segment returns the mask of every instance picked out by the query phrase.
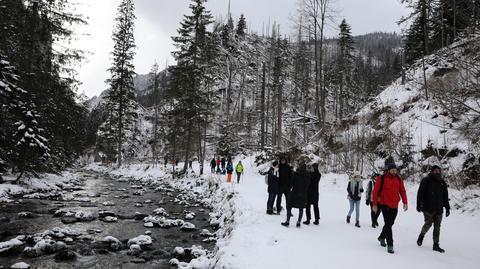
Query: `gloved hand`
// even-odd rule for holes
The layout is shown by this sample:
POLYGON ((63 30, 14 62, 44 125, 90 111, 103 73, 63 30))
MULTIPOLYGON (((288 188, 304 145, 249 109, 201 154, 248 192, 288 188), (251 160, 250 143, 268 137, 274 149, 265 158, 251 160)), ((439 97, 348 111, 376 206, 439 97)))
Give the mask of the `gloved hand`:
POLYGON ((418 212, 422 212, 422 209, 420 205, 417 205, 416 209, 418 212))
POLYGON ((370 201, 368 200, 366 200, 366 205, 369 206, 370 205, 370 201))
POLYGON ((446 211, 446 216, 447 218, 450 214, 450 210, 448 208, 446 211))

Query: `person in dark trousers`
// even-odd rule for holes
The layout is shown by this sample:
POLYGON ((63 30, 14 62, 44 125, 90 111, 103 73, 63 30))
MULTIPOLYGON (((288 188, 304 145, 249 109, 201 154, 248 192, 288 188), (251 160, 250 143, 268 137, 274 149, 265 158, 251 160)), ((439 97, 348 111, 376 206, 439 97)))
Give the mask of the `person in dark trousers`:
POLYGON ((274 161, 271 168, 269 169, 268 174, 268 180, 267 182, 268 186, 267 190, 268 192, 267 209, 266 213, 270 215, 274 214, 273 213, 273 205, 279 189, 279 171, 278 162, 274 161))
POLYGON ((360 206, 361 194, 364 190, 363 191, 362 179, 360 175, 361 174, 355 173, 351 178, 348 183, 347 188, 348 198, 350 207, 349 211, 347 215, 346 222, 350 223, 351 216, 355 207, 356 215, 356 219, 355 226, 359 228, 360 228, 359 220, 360 212, 359 208, 360 206))
POLYGON ((214 157, 213 157, 210 163, 211 171, 212 174, 215 173, 216 163, 216 161, 214 157))
POLYGON ((320 216, 318 204, 319 198, 319 183, 321 178, 321 174, 319 171, 317 162, 312 165, 312 171, 310 171, 310 178, 311 180, 308 188, 307 195, 306 215, 307 219, 302 223, 309 226, 311 218, 311 206, 313 206, 315 221, 312 223, 318 226, 319 222, 320 216))
POLYGON ((240 182, 241 174, 243 173, 244 169, 243 165, 241 161, 239 161, 236 166, 235 169, 237 176, 237 184, 241 183, 240 182))
POLYGON ((397 168, 392 157, 386 160, 386 169, 388 172, 381 176, 377 177, 376 183, 375 183, 372 195, 373 211, 376 212, 381 211, 384 221, 384 226, 378 240, 383 247, 387 246, 387 252, 392 254, 394 253, 393 242, 393 236, 392 227, 394 224, 398 211, 398 204, 402 199, 404 212, 408 210, 408 204, 407 197, 403 181, 401 177, 398 174, 397 168))
POLYGON ((441 170, 439 166, 434 165, 431 169, 431 172, 421 181, 417 195, 417 212, 423 212, 424 216, 424 223, 417 241, 418 246, 422 245, 425 234, 428 232, 432 225, 434 226, 433 233, 433 250, 442 253, 446 251, 439 246, 440 231, 441 221, 442 223, 443 208, 445 208, 445 215, 447 218, 450 214, 450 207, 448 195, 448 186, 442 177, 441 170))
POLYGON ((378 173, 374 173, 372 176, 371 180, 368 182, 366 190, 366 205, 369 206, 370 206, 371 214, 371 222, 372 222, 371 226, 374 228, 378 227, 379 226, 378 222, 378 218, 380 214, 380 211, 375 212, 373 211, 372 194, 373 188, 376 182, 376 178, 380 175, 378 173))
POLYGON ((307 171, 305 162, 300 162, 300 163, 297 169, 293 174, 292 179, 292 188, 288 195, 289 197, 287 203, 287 218, 285 222, 280 224, 288 228, 290 219, 292 208, 298 208, 299 210, 298 221, 297 219, 296 227, 300 227, 303 214, 303 210, 306 206, 307 200, 307 193, 310 182, 310 175, 307 171))
POLYGON ((226 168, 225 170, 226 166, 226 159, 223 157, 222 156, 221 163, 221 170, 223 175, 227 174, 226 173, 226 168))
POLYGON ((288 198, 289 200, 288 194, 291 188, 292 173, 292 169, 290 165, 288 163, 286 158, 282 157, 280 160, 279 171, 279 191, 276 203, 276 207, 277 213, 278 214, 281 212, 282 208, 281 204, 282 198, 282 196, 285 196, 286 203, 284 204, 288 204, 288 198))

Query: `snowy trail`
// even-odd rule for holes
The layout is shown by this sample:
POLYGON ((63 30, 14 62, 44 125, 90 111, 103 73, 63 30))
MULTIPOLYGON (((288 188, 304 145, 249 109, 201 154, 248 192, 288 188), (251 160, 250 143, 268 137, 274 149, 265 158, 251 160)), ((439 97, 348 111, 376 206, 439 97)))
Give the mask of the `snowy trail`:
MULTIPOLYGON (((477 268, 480 263, 480 256, 477 252, 480 248, 480 217, 466 214, 459 214, 454 210, 449 218, 443 218, 440 245, 446 249, 446 254, 432 252, 432 228, 426 236, 422 247, 416 246, 416 240, 423 222, 423 215, 415 211, 415 202, 417 186, 407 185, 410 210, 399 212, 394 228, 394 244, 396 253, 392 255, 387 253, 385 248, 380 247, 376 239, 380 232, 381 226, 375 229, 370 226, 370 212, 362 197, 360 223, 363 227, 359 228, 345 222, 348 206, 346 195, 347 178, 343 176, 330 174, 322 176, 320 184, 320 225, 302 225, 301 229, 294 226, 299 211, 294 208, 290 228, 285 228, 279 224, 285 220, 285 211, 279 216, 265 215, 267 195, 264 178, 246 162, 246 174, 239 185, 232 186, 238 193, 236 204, 239 212, 236 218, 236 225, 231 237, 220 250, 222 252, 219 264, 227 268, 321 268, 325 266, 332 268, 368 268, 385 265, 392 269, 419 268, 423 267, 440 269, 447 268, 477 268)), ((384 224, 380 216, 380 225, 384 224)))

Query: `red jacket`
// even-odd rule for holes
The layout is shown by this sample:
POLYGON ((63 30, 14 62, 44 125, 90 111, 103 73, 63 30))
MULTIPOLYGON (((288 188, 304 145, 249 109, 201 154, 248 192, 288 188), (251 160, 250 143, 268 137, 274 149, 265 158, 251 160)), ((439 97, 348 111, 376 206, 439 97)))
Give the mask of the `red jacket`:
POLYGON ((385 173, 383 177, 384 182, 379 199, 378 194, 380 188, 381 182, 381 176, 378 176, 372 193, 372 202, 375 207, 379 203, 385 205, 391 208, 398 208, 398 204, 401 198, 404 204, 408 204, 407 197, 403 181, 400 176, 396 175, 396 176, 392 175, 389 173, 385 173))

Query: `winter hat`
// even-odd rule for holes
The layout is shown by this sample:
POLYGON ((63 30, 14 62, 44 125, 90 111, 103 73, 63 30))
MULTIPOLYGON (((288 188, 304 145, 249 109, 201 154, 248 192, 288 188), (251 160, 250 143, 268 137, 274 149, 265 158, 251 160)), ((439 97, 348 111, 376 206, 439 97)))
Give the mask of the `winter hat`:
POLYGON ((432 166, 430 171, 433 172, 433 170, 437 169, 441 170, 441 167, 437 165, 434 165, 432 166))
POLYGON ((278 161, 274 161, 272 164, 272 166, 277 166, 278 165, 278 161))
POLYGON ((388 157, 385 161, 385 170, 397 169, 397 167, 394 161, 393 157, 389 156, 391 157, 388 157))

